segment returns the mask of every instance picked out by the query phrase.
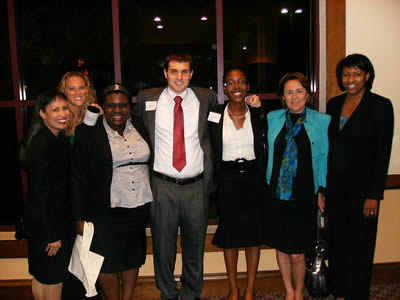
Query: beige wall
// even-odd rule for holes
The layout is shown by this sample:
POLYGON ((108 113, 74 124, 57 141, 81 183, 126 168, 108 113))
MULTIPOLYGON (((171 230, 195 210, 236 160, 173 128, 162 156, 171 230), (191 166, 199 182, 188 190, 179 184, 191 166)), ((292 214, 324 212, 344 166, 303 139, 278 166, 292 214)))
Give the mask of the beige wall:
MULTIPOLYGON (((395 110, 395 116, 400 116, 400 78, 398 74, 400 67, 400 20, 399 16, 400 8, 400 0, 346 0, 346 54, 351 54, 356 52, 364 54, 369 57, 374 66, 376 77, 374 82, 373 91, 378 94, 391 99, 395 110)), ((391 162, 389 170, 389 174, 400 174, 400 119, 395 120, 395 133, 392 152, 391 162)))
MULTIPOLYGON (((392 151, 391 162, 389 170, 389 174, 400 174, 400 121, 398 117, 400 113, 400 79, 398 75, 400 68, 400 0, 346 0, 346 54, 361 53, 369 57, 374 66, 376 76, 372 91, 392 100, 395 112, 395 132, 392 151)), ((375 258, 376 263, 400 261, 400 219, 398 215, 400 211, 400 190, 390 190, 385 192, 385 199, 381 204, 381 213, 379 222, 377 244, 375 258)))

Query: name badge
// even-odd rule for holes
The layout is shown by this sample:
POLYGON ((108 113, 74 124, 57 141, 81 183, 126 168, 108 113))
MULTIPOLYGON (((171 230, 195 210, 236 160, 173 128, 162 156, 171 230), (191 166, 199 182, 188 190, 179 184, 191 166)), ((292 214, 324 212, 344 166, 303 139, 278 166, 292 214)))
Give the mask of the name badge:
POLYGON ((157 105, 157 101, 149 101, 145 102, 145 110, 148 111, 153 111, 155 110, 157 105))
POLYGON ((221 116, 221 114, 213 112, 210 112, 208 117, 208 121, 216 123, 219 123, 221 116))

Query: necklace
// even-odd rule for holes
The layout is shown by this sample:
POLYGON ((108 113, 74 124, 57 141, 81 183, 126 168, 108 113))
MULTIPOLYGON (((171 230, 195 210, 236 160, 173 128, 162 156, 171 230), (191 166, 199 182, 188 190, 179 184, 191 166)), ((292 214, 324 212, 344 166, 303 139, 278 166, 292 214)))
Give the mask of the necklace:
POLYGON ((244 117, 247 112, 248 109, 246 105, 245 110, 243 114, 239 116, 235 115, 230 111, 229 106, 228 104, 227 108, 228 112, 231 117, 239 119, 244 117))

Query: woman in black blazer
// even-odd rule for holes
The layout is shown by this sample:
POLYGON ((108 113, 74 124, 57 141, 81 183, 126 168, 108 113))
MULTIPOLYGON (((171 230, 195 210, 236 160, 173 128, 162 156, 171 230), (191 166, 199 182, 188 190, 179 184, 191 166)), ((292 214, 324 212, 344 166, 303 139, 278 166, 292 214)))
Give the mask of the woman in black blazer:
POLYGON ((332 117, 329 129, 329 137, 330 149, 328 159, 327 198, 327 209, 329 224, 329 252, 330 284, 332 293, 339 299, 369 299, 369 291, 376 239, 379 208, 379 201, 382 200, 386 181, 392 143, 394 120, 393 108, 390 100, 371 92, 374 76, 374 68, 366 56, 359 54, 351 54, 337 64, 336 73, 339 86, 345 93, 329 100, 326 112, 332 117))
POLYGON ((67 195, 68 183, 68 144, 67 139, 63 132, 67 126, 69 111, 65 95, 55 90, 51 90, 43 93, 38 96, 34 110, 30 129, 19 152, 19 158, 23 166, 27 169, 29 176, 29 190, 28 199, 25 209, 25 216, 28 246, 28 257, 29 271, 32 276, 32 289, 35 300, 52 299, 61 299, 62 282, 65 278, 71 250, 69 239, 70 235, 69 226, 71 220, 70 215, 71 210, 67 195))
POLYGON ((99 276, 99 282, 106 299, 132 299, 138 273, 140 266, 144 264, 146 256, 146 238, 145 229, 149 219, 149 204, 152 200, 147 163, 151 156, 150 143, 148 136, 140 119, 132 115, 130 107, 131 102, 128 90, 119 84, 106 87, 100 100, 105 115, 99 118, 93 128, 84 124, 77 127, 72 153, 71 172, 71 189, 74 217, 77 222, 77 230, 79 234, 83 233, 84 221, 94 223, 94 234, 90 250, 105 257, 99 276))
POLYGON ((245 98, 249 89, 247 79, 243 71, 238 69, 232 69, 225 77, 224 90, 229 99, 228 104, 218 105, 211 109, 208 120, 212 145, 214 153, 214 181, 217 185, 217 200, 219 216, 219 224, 213 239, 212 243, 223 249, 228 276, 230 289, 228 299, 239 299, 239 295, 237 283, 237 270, 238 248, 245 248, 247 267, 247 287, 243 299, 250 300, 255 298, 255 281, 262 241, 262 218, 266 187, 265 180, 265 159, 266 155, 264 131, 266 127, 265 119, 260 109, 249 108, 245 103, 245 98))

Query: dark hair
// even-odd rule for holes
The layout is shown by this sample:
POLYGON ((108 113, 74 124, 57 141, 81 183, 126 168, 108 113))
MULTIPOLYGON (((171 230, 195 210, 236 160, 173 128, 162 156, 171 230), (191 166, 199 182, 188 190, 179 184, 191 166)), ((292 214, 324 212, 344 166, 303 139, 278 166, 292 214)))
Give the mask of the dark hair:
POLYGON ((29 130, 25 136, 21 146, 18 152, 18 159, 23 167, 27 169, 30 165, 29 156, 29 151, 32 139, 40 130, 44 125, 43 121, 40 115, 40 111, 45 111, 46 107, 51 103, 55 101, 57 98, 61 98, 67 101, 66 95, 60 91, 56 89, 50 89, 52 90, 47 90, 39 94, 36 100, 36 103, 33 110, 32 119, 29 130))
POLYGON ((193 61, 191 55, 190 55, 186 53, 174 53, 167 56, 164 61, 164 70, 168 72, 169 64, 171 61, 184 62, 188 62, 191 72, 193 69, 193 61))
POLYGON ((102 106, 103 106, 107 96, 114 93, 117 94, 121 93, 126 95, 128 99, 128 101, 132 106, 132 102, 130 98, 131 98, 129 90, 124 86, 119 83, 115 83, 106 87, 103 91, 99 99, 99 105, 102 106))
POLYGON ((305 88, 309 96, 306 102, 307 107, 312 107, 313 103, 313 93, 312 93, 310 84, 308 80, 302 73, 298 72, 292 72, 290 73, 286 73, 280 80, 278 86, 278 93, 281 98, 283 106, 284 106, 285 108, 286 104, 283 98, 284 94, 284 88, 286 83, 291 80, 298 80, 303 87, 304 88, 305 88))
POLYGON ((374 68, 370 60, 365 55, 354 53, 356 54, 351 54, 347 56, 340 61, 339 62, 336 67, 336 72, 337 82, 341 90, 345 92, 345 87, 343 86, 342 77, 342 72, 345 67, 356 67, 364 71, 369 74, 369 78, 365 84, 367 90, 371 90, 373 83, 375 77, 374 68))
POLYGON ((239 71, 243 73, 246 78, 247 83, 248 83, 248 79, 247 72, 242 69, 237 67, 234 67, 230 69, 223 75, 223 83, 227 82, 226 81, 226 78, 229 73, 233 71, 239 71))

